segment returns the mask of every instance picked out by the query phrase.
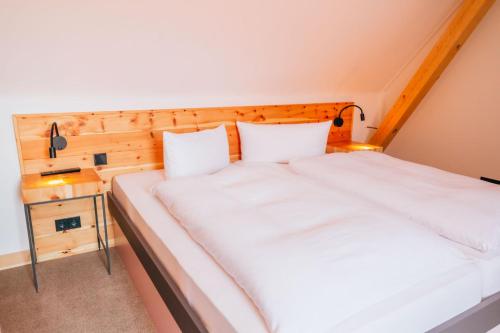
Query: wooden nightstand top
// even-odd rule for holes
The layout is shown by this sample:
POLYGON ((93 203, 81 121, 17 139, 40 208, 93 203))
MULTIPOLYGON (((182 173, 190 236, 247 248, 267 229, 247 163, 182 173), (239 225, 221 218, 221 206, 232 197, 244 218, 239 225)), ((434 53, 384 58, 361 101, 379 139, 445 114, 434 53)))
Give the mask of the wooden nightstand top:
POLYGON ((101 179, 94 169, 83 169, 79 172, 65 174, 46 176, 42 176, 39 174, 31 174, 23 175, 21 186, 23 201, 25 203, 45 202, 46 201, 66 199, 102 193, 103 183, 101 179))
POLYGON ((342 152, 365 151, 370 151, 383 152, 383 147, 352 141, 348 141, 346 142, 341 142, 333 144, 329 144, 328 143, 326 152, 329 153, 342 152))

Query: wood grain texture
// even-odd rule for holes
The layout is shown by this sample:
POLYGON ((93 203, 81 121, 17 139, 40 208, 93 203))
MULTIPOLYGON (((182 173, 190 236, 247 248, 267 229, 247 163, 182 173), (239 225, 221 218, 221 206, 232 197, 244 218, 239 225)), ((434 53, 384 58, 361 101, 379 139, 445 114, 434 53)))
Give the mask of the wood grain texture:
POLYGON ((28 250, 22 250, 24 251, 15 252, 2 255, 0 255, 0 271, 6 269, 8 269, 28 264, 30 263, 30 254, 28 250))
POLYGON ((371 144, 387 147, 402 126, 416 108, 420 102, 433 85, 475 28, 496 0, 464 0, 441 37, 436 43, 385 117, 376 132, 370 140, 371 144))
MULTIPOLYGON (((102 192, 109 191, 113 177, 120 174, 163 168, 163 131, 170 131, 180 133, 197 131, 216 127, 223 123, 226 127, 230 146, 231 161, 239 160, 240 156, 240 142, 235 121, 242 121, 268 124, 317 122, 333 119, 339 110, 352 102, 334 103, 254 106, 184 109, 121 111, 17 115, 13 117, 21 171, 23 175, 73 167, 94 168, 103 181, 102 192), (65 136, 68 142, 67 149, 57 152, 57 158, 51 160, 48 155, 50 128, 52 122, 57 122, 60 134, 65 136), (94 167, 94 153, 107 153, 108 165, 94 167)), ((97 249, 95 237, 95 222, 91 200, 79 200, 33 207, 32 211, 36 246, 41 261, 97 249), (64 233, 55 232, 53 219, 81 215, 82 228, 78 230, 69 230, 64 233)), ((332 127, 328 139, 329 143, 351 140, 352 118, 352 110, 348 109, 343 114, 345 124, 342 128, 332 127)), ((110 239, 113 244, 112 221, 107 211, 110 239)))
POLYGON ((38 173, 22 175, 21 186, 23 201, 25 204, 30 203, 43 202, 53 200, 67 199, 72 198, 97 194, 102 193, 103 182, 93 168, 81 169, 81 172, 47 176, 42 176, 38 173))

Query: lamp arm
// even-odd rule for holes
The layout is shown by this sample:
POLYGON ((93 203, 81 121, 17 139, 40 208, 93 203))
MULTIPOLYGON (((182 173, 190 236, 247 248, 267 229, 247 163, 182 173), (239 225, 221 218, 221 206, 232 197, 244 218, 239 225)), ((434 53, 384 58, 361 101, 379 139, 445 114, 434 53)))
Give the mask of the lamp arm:
POLYGON ((342 114, 344 110, 350 107, 354 107, 359 109, 361 113, 360 116, 361 121, 363 121, 365 120, 365 116, 363 111, 361 107, 357 105, 353 104, 351 104, 342 108, 337 116, 335 117, 333 122, 334 126, 338 127, 342 127, 344 122, 343 117, 342 119, 342 114))
POLYGON ((53 147, 54 130, 55 128, 56 136, 59 136, 57 125, 56 121, 55 123, 54 121, 51 126, 50 137, 50 146, 53 147))
POLYGON ((341 119, 342 112, 346 109, 350 107, 354 107, 359 109, 361 113, 363 121, 365 117, 364 114, 364 113, 361 107, 357 105, 353 104, 349 104, 351 105, 348 105, 342 108, 339 113, 338 117, 340 117, 341 119))

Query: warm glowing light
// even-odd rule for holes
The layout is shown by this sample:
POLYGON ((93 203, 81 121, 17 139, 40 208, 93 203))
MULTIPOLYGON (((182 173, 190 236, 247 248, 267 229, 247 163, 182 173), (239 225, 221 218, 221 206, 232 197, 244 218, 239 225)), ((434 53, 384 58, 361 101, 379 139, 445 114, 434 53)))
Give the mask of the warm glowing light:
POLYGON ((65 183, 66 182, 62 179, 55 179, 47 181, 47 184, 50 185, 60 185, 65 183))
POLYGON ((371 150, 372 148, 371 146, 359 144, 355 144, 357 145, 351 145, 350 148, 354 150, 371 150))

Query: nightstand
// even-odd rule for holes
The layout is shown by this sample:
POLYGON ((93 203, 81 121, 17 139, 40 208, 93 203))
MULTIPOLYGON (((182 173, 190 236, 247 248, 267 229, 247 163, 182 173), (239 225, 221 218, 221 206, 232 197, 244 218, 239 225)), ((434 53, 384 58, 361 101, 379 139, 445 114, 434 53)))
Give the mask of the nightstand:
POLYGON ((326 153, 346 152, 361 151, 368 151, 383 152, 383 147, 379 146, 362 143, 351 141, 341 142, 327 145, 326 153))
MULTIPOLYGON (((96 226, 98 249, 104 248, 106 255, 106 261, 108 274, 110 274, 110 258, 105 207, 105 200, 103 192, 103 183, 101 179, 94 169, 83 169, 79 172, 47 176, 42 176, 39 174, 28 174, 22 176, 21 188, 25 214, 30 250, 32 271, 35 289, 38 293, 38 284, 36 270, 37 257, 35 243, 31 213, 32 206, 40 205, 57 202, 73 200, 92 199, 96 226), (97 200, 101 199, 102 216, 104 227, 104 241, 99 230, 99 216, 97 200)), ((62 229, 62 232, 77 226, 77 221, 69 221, 71 225, 67 225, 63 221, 53 227, 56 229, 62 229)))

